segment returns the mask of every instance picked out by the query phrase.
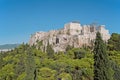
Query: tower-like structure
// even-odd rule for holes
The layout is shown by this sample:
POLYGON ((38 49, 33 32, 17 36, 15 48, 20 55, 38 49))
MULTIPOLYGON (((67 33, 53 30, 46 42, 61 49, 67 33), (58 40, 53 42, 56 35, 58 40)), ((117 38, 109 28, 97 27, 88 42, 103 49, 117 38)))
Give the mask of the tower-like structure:
POLYGON ((105 29, 105 25, 101 25, 98 27, 98 31, 101 33, 103 40, 107 42, 107 41, 110 37, 109 30, 107 30, 105 29))
POLYGON ((82 30, 82 26, 81 25, 79 22, 71 22, 66 24, 65 23, 64 29, 68 34, 72 35, 76 35, 80 34, 82 30))

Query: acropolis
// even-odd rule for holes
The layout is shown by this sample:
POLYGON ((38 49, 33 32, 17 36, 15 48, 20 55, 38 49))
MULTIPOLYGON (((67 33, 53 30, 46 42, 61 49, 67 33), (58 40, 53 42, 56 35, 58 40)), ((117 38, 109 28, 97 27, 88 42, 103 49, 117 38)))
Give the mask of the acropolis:
POLYGON ((96 37, 96 32, 98 32, 98 30, 101 34, 104 41, 107 42, 107 41, 110 37, 109 31, 106 28, 105 30, 105 25, 95 26, 97 25, 82 25, 78 22, 74 22, 76 21, 65 24, 63 29, 55 30, 51 30, 47 32, 42 31, 38 32, 37 32, 32 35, 31 36, 29 43, 31 45, 36 45, 37 43, 37 41, 42 41, 42 45, 41 48, 43 51, 43 47, 45 51, 46 47, 48 44, 49 43, 52 47, 55 52, 61 51, 65 51, 65 50, 68 45, 72 46, 76 48, 82 47, 83 45, 87 46, 91 46, 94 41, 96 37))

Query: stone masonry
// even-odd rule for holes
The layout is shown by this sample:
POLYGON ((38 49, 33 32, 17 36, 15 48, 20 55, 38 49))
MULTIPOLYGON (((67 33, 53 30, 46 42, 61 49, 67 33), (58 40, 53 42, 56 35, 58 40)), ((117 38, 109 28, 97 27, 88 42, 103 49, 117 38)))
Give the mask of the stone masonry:
POLYGON ((65 51, 65 50, 68 45, 72 46, 76 48, 81 47, 84 45, 87 46, 91 46, 94 41, 96 37, 96 32, 98 32, 98 30, 101 34, 104 41, 107 42, 107 41, 110 37, 109 31, 105 29, 105 25, 96 26, 94 25, 82 25, 78 22, 72 22, 65 24, 63 29, 57 30, 52 30, 48 32, 36 32, 35 34, 31 35, 31 37, 29 43, 32 47, 32 45, 37 45, 37 41, 42 41, 43 45, 41 47, 42 51, 44 46, 45 49, 49 41, 50 46, 51 45, 55 52, 61 51, 65 51))

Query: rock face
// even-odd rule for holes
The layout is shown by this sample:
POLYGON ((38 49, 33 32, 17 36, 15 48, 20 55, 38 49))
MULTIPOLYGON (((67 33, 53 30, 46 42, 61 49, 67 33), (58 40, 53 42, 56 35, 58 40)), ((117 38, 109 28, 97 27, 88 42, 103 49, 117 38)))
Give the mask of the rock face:
POLYGON ((65 50, 68 45, 72 46, 76 48, 81 47, 84 45, 87 46, 91 46, 94 41, 96 37, 96 32, 100 31, 99 32, 101 33, 103 40, 107 42, 107 41, 110 37, 109 31, 105 29, 105 27, 106 26, 102 25, 96 27, 95 25, 82 25, 78 22, 72 22, 65 24, 63 29, 57 30, 52 30, 48 32, 36 32, 35 34, 31 35, 31 37, 29 43, 32 47, 32 45, 37 45, 38 40, 39 41, 42 41, 42 45, 41 48, 43 51, 43 47, 45 51, 47 44, 48 46, 48 41, 50 45, 51 45, 55 52, 61 51, 65 51, 65 50))

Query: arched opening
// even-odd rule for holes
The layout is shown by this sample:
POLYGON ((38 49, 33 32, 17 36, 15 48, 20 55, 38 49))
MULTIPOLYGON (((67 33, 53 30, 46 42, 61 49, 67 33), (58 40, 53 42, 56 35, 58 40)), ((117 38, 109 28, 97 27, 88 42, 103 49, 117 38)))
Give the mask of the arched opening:
POLYGON ((56 44, 60 43, 59 42, 59 38, 56 38, 56 44))

